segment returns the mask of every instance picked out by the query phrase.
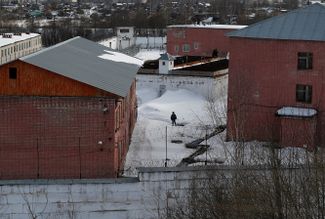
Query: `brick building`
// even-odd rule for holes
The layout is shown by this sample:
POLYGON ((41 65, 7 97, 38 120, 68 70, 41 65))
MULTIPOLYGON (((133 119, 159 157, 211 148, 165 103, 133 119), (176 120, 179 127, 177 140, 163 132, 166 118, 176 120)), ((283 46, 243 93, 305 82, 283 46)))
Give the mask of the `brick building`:
POLYGON ((116 177, 122 168, 136 119, 135 76, 139 66, 132 63, 132 57, 120 57, 120 53, 112 52, 106 47, 82 38, 77 37, 1 66, 0 67, 0 179, 73 178, 95 178, 116 177), (128 64, 122 61, 128 59, 128 64))
POLYGON ((325 7, 320 4, 314 4, 252 25, 244 29, 229 33, 231 47, 230 52, 228 99, 228 118, 227 125, 228 131, 227 135, 229 139, 235 139, 270 141, 285 146, 296 146, 312 148, 316 146, 323 146, 325 142, 325 103, 323 99, 325 92, 323 88, 325 81, 324 76, 325 62, 324 58, 325 54, 325 7))
POLYGON ((200 56, 204 57, 221 56, 225 56, 229 50, 229 38, 224 35, 231 31, 241 29, 247 26, 235 25, 172 25, 167 27, 167 52, 174 56, 200 56))

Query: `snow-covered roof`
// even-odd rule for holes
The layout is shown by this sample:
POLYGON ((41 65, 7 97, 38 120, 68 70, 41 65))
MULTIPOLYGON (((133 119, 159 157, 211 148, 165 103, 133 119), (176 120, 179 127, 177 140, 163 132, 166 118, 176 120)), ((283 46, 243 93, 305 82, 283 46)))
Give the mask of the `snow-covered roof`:
POLYGON ((116 62, 121 62, 129 64, 134 64, 140 67, 141 66, 143 65, 144 61, 119 52, 110 51, 106 50, 104 50, 106 53, 99 56, 98 57, 103 59, 110 60, 116 62))
POLYGON ((23 33, 20 35, 15 35, 11 33, 6 33, 7 35, 9 34, 12 36, 9 38, 5 38, 2 36, 0 36, 0 47, 1 47, 14 43, 21 41, 38 36, 41 34, 36 33, 32 33, 26 34, 28 33, 23 33))
POLYGON ((197 24, 191 24, 187 25, 171 25, 167 27, 170 28, 195 28, 212 29, 229 29, 238 30, 247 27, 247 25, 229 25, 213 24, 209 25, 197 24))
POLYGON ((296 117, 312 117, 316 115, 317 113, 318 112, 314 109, 310 108, 290 107, 283 107, 278 110, 277 111, 277 115, 281 116, 296 117))
POLYGON ((19 59, 22 61, 47 70, 92 86, 120 96, 124 97, 129 93, 130 87, 135 78, 136 74, 142 63, 142 61, 132 57, 110 50, 109 48, 81 37, 76 37, 68 40, 19 59))
POLYGON ((230 32, 231 33, 226 34, 231 37, 252 38, 263 39, 294 40, 325 41, 325 9, 324 5, 318 3, 302 8, 300 8, 287 13, 258 22, 243 29, 230 32))

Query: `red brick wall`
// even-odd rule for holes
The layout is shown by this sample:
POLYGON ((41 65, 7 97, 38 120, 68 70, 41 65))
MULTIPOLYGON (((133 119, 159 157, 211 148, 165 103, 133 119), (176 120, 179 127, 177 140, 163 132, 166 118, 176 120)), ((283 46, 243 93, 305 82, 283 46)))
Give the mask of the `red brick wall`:
POLYGON ((305 147, 311 149, 312 149, 315 144, 316 124, 316 119, 314 118, 292 118, 285 117, 281 118, 281 133, 280 142, 282 146, 294 146, 305 147))
POLYGON ((60 97, 0 97, 0 142, 0 179, 7 179, 50 178, 90 178, 115 177, 117 168, 113 166, 114 154, 114 130, 111 128, 114 123, 114 100, 106 98, 78 97, 72 97, 68 98, 60 97), (102 109, 106 106, 110 110, 104 113, 102 109))
POLYGON ((321 144, 325 144, 325 120, 321 117, 325 107, 323 86, 324 80, 325 58, 325 48, 323 42, 291 41, 247 39, 242 38, 231 38, 228 97, 228 138, 236 137, 236 120, 240 120, 244 127, 240 131, 242 136, 247 140, 259 139, 260 140, 267 140, 271 139, 278 142, 280 141, 280 122, 275 118, 275 114, 278 109, 284 106, 307 107, 318 109, 316 143, 321 144), (296 84, 301 84, 312 85, 313 92, 312 103, 308 104, 301 103, 296 101, 296 84), (313 70, 297 70, 297 52, 313 52, 313 70), (234 117, 242 117, 238 119, 234 117))
POLYGON ((4 112, 0 116, 0 179, 52 178, 89 178, 116 177, 123 166, 135 121, 136 110, 135 79, 130 89, 130 94, 125 98, 121 97, 37 67, 18 60, 7 64, 0 67, 0 112, 4 112), (9 79, 8 67, 18 67, 17 79, 9 79), (115 114, 118 110, 120 117, 119 128, 115 130, 115 114), (105 113, 101 111, 107 104, 109 111, 105 113), (98 144, 100 140, 104 144, 98 144), (121 142, 121 148, 117 147, 121 142))
POLYGON ((211 57, 214 49, 218 50, 220 55, 225 54, 229 51, 229 38, 225 36, 226 33, 234 30, 228 29, 222 29, 204 28, 176 27, 172 27, 167 29, 167 52, 172 55, 189 56, 204 56, 211 57), (184 52, 182 47, 185 43, 190 45, 190 52, 184 52), (177 44, 179 47, 179 52, 175 51, 175 47, 177 44), (197 44, 197 48, 194 48, 194 44, 197 44))
POLYGON ((117 99, 117 96, 102 90, 66 77, 60 75, 43 69, 23 62, 17 59, 16 61, 0 66, 0 95, 8 95, 51 96, 110 96, 117 99), (9 67, 17 67, 17 79, 9 79, 9 67))
POLYGON ((119 158, 120 158, 119 161, 120 165, 119 166, 119 170, 122 170, 124 166, 125 159, 128 151, 129 145, 131 142, 131 138, 137 117, 137 113, 136 90, 136 85, 134 80, 130 89, 129 95, 124 99, 120 99, 116 108, 115 113, 116 115, 120 115, 119 119, 120 123, 116 128, 115 138, 116 146, 118 149, 120 143, 121 147, 121 151, 116 152, 119 158))

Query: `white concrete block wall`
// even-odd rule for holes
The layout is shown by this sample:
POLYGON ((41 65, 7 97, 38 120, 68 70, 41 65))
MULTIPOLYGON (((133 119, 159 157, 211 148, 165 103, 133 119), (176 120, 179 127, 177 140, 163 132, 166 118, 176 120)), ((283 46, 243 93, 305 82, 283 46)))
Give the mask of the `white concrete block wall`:
POLYGON ((196 168, 143 168, 139 170, 139 178, 134 178, 111 180, 110 179, 101 181, 95 180, 81 181, 75 180, 74 182, 60 181, 0 181, 0 218, 17 219, 31 218, 31 213, 39 217, 37 218, 54 218, 67 219, 71 218, 86 219, 90 218, 94 219, 107 218, 114 219, 141 218, 157 218, 158 210, 160 207, 160 212, 165 208, 167 191, 185 192, 190 188, 194 174, 196 178, 204 178, 208 175, 203 171, 196 168))
POLYGON ((228 77, 227 75, 220 77, 216 78, 204 77, 180 76, 168 75, 153 75, 139 74, 136 76, 137 82, 137 88, 155 88, 159 92, 159 85, 165 85, 167 89, 187 89, 194 92, 206 97, 210 95, 220 95, 220 93, 227 93, 227 89, 228 77))

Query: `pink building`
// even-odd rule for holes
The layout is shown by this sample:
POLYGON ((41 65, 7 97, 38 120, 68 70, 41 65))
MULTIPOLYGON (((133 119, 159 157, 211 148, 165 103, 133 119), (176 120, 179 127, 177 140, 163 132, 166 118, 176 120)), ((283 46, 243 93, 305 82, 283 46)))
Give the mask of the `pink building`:
POLYGON ((168 27, 167 32, 167 52, 174 56, 199 56, 210 57, 218 55, 221 56, 225 56, 229 50, 229 38, 224 35, 231 31, 241 29, 247 26, 233 25, 173 25, 168 27))
POLYGON ((229 33, 230 51, 229 76, 227 138, 229 139, 258 140, 278 143, 282 146, 295 146, 311 148, 324 145, 325 141, 325 103, 324 99, 325 95, 324 85, 325 81, 325 7, 320 4, 314 4, 282 15, 265 20, 240 30, 229 33))

